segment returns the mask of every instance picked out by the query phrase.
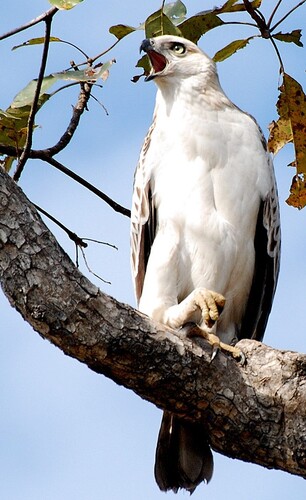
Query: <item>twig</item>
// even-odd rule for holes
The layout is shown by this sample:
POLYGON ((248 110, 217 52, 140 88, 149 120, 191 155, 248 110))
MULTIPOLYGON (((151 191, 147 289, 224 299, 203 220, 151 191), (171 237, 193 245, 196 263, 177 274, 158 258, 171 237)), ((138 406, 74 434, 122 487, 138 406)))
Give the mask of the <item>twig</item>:
POLYGON ((111 284, 111 282, 104 279, 94 272, 93 272, 89 266, 86 258, 85 253, 82 247, 79 247, 81 251, 85 265, 88 271, 97 278, 106 284, 112 285, 111 284))
POLYGON ((62 229, 68 236, 78 247, 82 247, 85 248, 88 246, 86 242, 75 233, 68 228, 57 219, 35 203, 32 203, 35 208, 62 229))
POLYGON ((91 64, 101 57, 102 57, 107 53, 113 49, 119 42, 120 40, 118 39, 107 49, 100 53, 94 57, 92 58, 87 58, 89 59, 85 63, 79 64, 81 65, 88 64, 86 63, 91 64))
POLYGON ((243 0, 244 5, 246 10, 255 22, 258 27, 263 38, 270 38, 270 31, 266 23, 264 18, 261 13, 258 13, 253 7, 249 0, 243 0))
POLYGON ((271 14, 269 19, 267 23, 267 26, 270 28, 272 21, 279 7, 282 2, 282 0, 279 0, 276 5, 271 14))
POLYGON ((284 68, 284 65, 279 51, 276 43, 274 39, 270 35, 270 40, 273 46, 278 58, 280 65, 280 72, 282 75, 285 71, 284 68))
MULTIPOLYGON (((82 185, 87 189, 103 200, 117 212, 127 217, 131 216, 130 210, 122 206, 110 198, 108 196, 93 185, 75 173, 53 158, 49 157, 45 150, 31 150, 29 153, 29 158, 33 159, 37 159, 41 160, 50 164, 74 180, 82 185)), ((15 157, 17 156, 20 150, 17 149, 12 146, 6 146, 0 145, 0 154, 15 157)))
POLYGON ((111 244, 107 242, 102 241, 90 238, 82 238, 83 241, 88 241, 103 245, 108 246, 118 251, 118 247, 115 245, 111 244))
POLYGON ((128 217, 132 216, 130 210, 122 206, 113 200, 93 185, 75 173, 53 158, 46 156, 48 155, 40 156, 30 156, 33 158, 38 158, 50 164, 91 191, 108 204, 114 210, 119 213, 128 217))
POLYGON ((271 31, 273 31, 293 12, 298 8, 304 4, 306 0, 302 0, 304 1, 299 2, 299 4, 298 4, 289 11, 271 28, 271 31))
POLYGON ((34 19, 25 24, 20 27, 14 29, 0 36, 0 41, 10 37, 33 26, 41 22, 46 20, 48 18, 53 17, 53 16, 59 9, 55 7, 53 7, 47 11, 34 19))
POLYGON ((27 129, 27 137, 25 146, 21 155, 17 166, 16 171, 13 177, 16 182, 18 181, 22 172, 29 155, 31 149, 32 143, 32 137, 35 119, 36 114, 39 100, 41 88, 46 66, 47 60, 50 41, 52 18, 56 11, 51 15, 47 16, 45 19, 45 36, 44 45, 40 69, 36 87, 35 93, 28 120, 27 129))
POLYGON ((86 84, 88 85, 81 85, 80 93, 79 94, 77 104, 73 108, 73 112, 68 126, 66 130, 58 141, 53 147, 47 148, 41 151, 46 155, 54 156, 65 148, 70 142, 79 124, 81 116, 86 108, 88 102, 90 98, 90 93, 92 85, 86 84))

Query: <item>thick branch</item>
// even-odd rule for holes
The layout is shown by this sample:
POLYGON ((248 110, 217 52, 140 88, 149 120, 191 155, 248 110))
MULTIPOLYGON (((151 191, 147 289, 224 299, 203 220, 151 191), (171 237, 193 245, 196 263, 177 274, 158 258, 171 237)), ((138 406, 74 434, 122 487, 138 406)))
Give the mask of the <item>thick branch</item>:
POLYGON ((105 295, 79 272, 57 243, 19 187, 4 172, 0 171, 0 277, 2 288, 12 304, 33 327, 37 331, 69 355, 88 365, 92 369, 131 389, 143 398, 186 418, 205 423, 214 449, 224 454, 273 468, 283 469, 306 478, 306 421, 305 417, 306 397, 306 356, 295 353, 277 351, 254 341, 241 341, 240 345, 247 357, 247 364, 242 367, 221 352, 210 365, 209 360, 209 348, 184 339, 182 335, 151 321, 133 309, 105 295))

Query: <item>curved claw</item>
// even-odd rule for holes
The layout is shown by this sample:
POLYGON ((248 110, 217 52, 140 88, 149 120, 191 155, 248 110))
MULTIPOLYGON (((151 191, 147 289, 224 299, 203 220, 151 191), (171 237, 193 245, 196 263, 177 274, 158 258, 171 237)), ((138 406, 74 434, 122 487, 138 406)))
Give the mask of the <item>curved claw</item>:
POLYGON ((218 353, 220 349, 220 346, 215 344, 214 344, 212 350, 211 358, 210 359, 210 363, 214 360, 218 353))
POLYGON ((238 363, 242 366, 245 365, 246 361, 246 357, 244 353, 241 350, 240 352, 240 359, 238 359, 238 363))

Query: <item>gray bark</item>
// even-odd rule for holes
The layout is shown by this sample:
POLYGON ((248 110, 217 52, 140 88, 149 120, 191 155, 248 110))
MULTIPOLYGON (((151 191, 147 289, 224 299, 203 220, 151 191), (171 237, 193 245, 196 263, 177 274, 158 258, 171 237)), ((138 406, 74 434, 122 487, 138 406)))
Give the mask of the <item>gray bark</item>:
POLYGON ((248 359, 243 367, 226 354, 220 353, 210 364, 210 347, 205 342, 200 344, 185 338, 182 332, 177 332, 154 322, 127 305, 122 304, 102 292, 81 274, 58 244, 29 201, 8 175, 0 170, 0 279, 3 290, 12 305, 39 334, 50 341, 67 354, 86 364, 92 369, 131 389, 140 396, 162 408, 194 421, 201 421, 206 425, 212 447, 225 455, 306 477, 306 356, 298 353, 276 350, 255 341, 243 340, 238 344, 248 359))

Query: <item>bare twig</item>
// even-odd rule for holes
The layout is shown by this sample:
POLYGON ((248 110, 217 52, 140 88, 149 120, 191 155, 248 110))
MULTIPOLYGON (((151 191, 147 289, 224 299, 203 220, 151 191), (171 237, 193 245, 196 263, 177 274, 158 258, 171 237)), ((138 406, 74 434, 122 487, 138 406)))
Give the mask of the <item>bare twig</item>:
MULTIPOLYGON (((41 160, 50 164, 74 180, 82 185, 87 189, 92 192, 97 196, 107 203, 111 208, 117 212, 129 218, 131 214, 130 210, 122 206, 113 200, 100 190, 90 183, 75 173, 53 158, 48 155, 45 150, 31 150, 29 153, 29 158, 33 159, 37 159, 41 160)), ((0 154, 16 157, 20 150, 17 149, 11 146, 6 146, 0 145, 0 154)))
POLYGON ((92 85, 87 84, 85 85, 81 84, 81 87, 77 103, 73 108, 73 112, 68 126, 66 130, 57 143, 53 146, 41 151, 43 151, 44 155, 48 155, 51 157, 55 155, 64 149, 70 142, 79 124, 81 116, 86 108, 88 102, 90 98, 90 93, 92 85))
MULTIPOLYGON (((113 200, 93 185, 75 173, 53 158, 52 158, 47 155, 43 156, 35 156, 38 158, 43 160, 56 168, 65 174, 79 183, 95 194, 109 205, 114 210, 119 213, 128 217, 130 217, 130 210, 122 206, 113 200)), ((33 155, 32 158, 35 158, 33 155)))
POLYGON ((27 127, 27 137, 25 146, 23 151, 20 157, 14 176, 14 180, 17 182, 19 179, 29 155, 31 149, 32 143, 32 137, 35 119, 35 116, 37 111, 41 88, 46 66, 47 60, 50 41, 52 18, 56 11, 51 15, 47 16, 45 19, 45 35, 44 46, 39 74, 37 81, 36 89, 31 109, 29 116, 27 127))
POLYGON ((103 283, 111 285, 111 282, 104 279, 100 276, 94 272, 93 272, 89 266, 86 258, 85 253, 82 247, 77 247, 80 248, 85 265, 90 274, 91 274, 103 282, 103 283))
POLYGON ((303 0, 300 2, 283 16, 271 29, 271 31, 273 31, 289 16, 298 8, 304 4, 306 0, 303 0))
MULTIPOLYGON (((118 44, 120 40, 118 39, 107 49, 100 53, 94 57, 92 58, 88 58, 87 63, 90 64, 94 63, 96 60, 103 56, 110 51, 118 44)), ((83 65, 86 63, 83 63, 79 65, 83 65)))
POLYGON ((86 248, 88 246, 86 242, 75 233, 68 228, 66 226, 53 216, 35 203, 32 203, 35 208, 53 222, 65 232, 68 236, 78 247, 82 247, 86 248))
POLYGON ((90 238, 82 238, 83 241, 88 241, 103 245, 108 246, 116 250, 118 250, 118 247, 115 245, 111 244, 107 242, 102 241, 90 238))
POLYGON ((282 2, 282 0, 279 0, 273 10, 267 23, 267 26, 270 28, 272 21, 279 7, 282 2))
POLYGON ((54 16, 59 9, 55 7, 53 7, 47 11, 34 19, 25 24, 6 33, 2 35, 0 35, 0 41, 10 37, 33 26, 41 22, 46 20, 46 19, 54 16))
POLYGON ((279 59, 280 67, 280 73, 282 73, 283 74, 285 70, 284 69, 284 65, 279 51, 277 45, 275 41, 271 35, 270 40, 271 42, 277 55, 278 61, 279 59))

